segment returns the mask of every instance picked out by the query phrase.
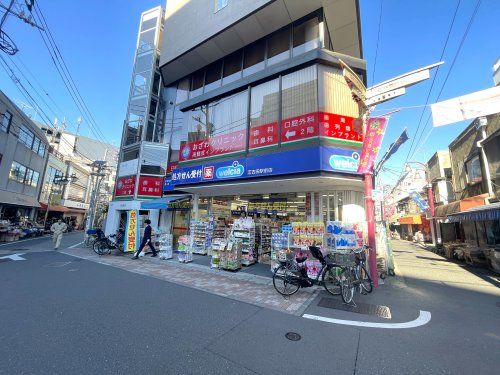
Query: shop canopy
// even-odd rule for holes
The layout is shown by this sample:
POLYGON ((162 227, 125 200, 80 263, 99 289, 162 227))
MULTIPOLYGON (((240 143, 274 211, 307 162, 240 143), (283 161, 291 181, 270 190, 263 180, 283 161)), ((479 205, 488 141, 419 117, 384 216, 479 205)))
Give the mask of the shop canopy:
POLYGON ((500 220, 500 201, 489 205, 471 208, 463 212, 458 213, 447 216, 450 222, 469 221, 477 221, 496 220, 500 220))
POLYGON ((445 218, 451 215, 461 213, 475 207, 483 207, 485 203, 485 198, 487 198, 489 194, 483 194, 481 195, 465 198, 459 201, 452 202, 446 205, 436 206, 434 218, 445 218))
POLYGON ((422 224, 422 220, 421 215, 410 215, 399 218, 399 222, 401 224, 414 224, 418 225, 422 224))
MULTIPOLYGON (((61 205, 55 204, 57 205, 50 205, 49 209, 49 213, 50 211, 55 212, 67 212, 70 210, 66 207, 61 205)), ((40 204, 41 210, 46 211, 47 209, 47 204, 41 203, 40 201, 40 204)))
POLYGON ((169 203, 190 198, 190 195, 169 195, 171 196, 166 196, 161 198, 148 201, 141 202, 141 204, 140 208, 143 209, 167 209, 169 203))

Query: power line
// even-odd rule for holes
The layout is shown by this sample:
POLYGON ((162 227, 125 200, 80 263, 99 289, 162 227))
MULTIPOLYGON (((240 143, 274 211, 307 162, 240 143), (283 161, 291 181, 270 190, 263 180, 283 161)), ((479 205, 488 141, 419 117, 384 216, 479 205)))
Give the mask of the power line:
MULTIPOLYGON (((463 46, 471 27, 475 17, 479 9, 482 0, 478 0, 475 8, 469 20, 469 22, 461 40, 458 48, 446 77, 435 101, 439 100, 453 69, 463 46)), ((429 123, 431 117, 430 113, 423 129, 417 142, 417 145, 420 140, 425 130, 429 123)), ((426 140, 430 135, 434 128, 431 128, 425 139, 426 140)), ((422 146, 420 145, 419 148, 415 148, 411 156, 413 156, 417 150, 422 146)), ((422 145, 425 143, 422 141, 422 145)))
POLYGON ((374 60, 374 64, 372 74, 372 85, 374 84, 376 67, 379 45, 381 28, 382 18, 383 4, 383 0, 380 0, 380 8, 378 24, 378 29, 376 47, 374 60))

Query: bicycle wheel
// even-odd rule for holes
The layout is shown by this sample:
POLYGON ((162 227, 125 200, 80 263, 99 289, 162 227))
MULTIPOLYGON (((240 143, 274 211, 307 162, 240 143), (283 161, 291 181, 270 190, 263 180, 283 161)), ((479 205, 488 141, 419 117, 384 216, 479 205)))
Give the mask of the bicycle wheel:
POLYGON ((99 240, 94 242, 93 247, 94 252, 99 255, 103 255, 109 251, 107 250, 109 250, 106 242, 104 241, 99 240))
POLYGON ((341 292, 342 299, 344 303, 348 304, 348 303, 352 302, 354 295, 355 290, 354 281, 354 276, 351 270, 347 268, 342 271, 342 272, 340 276, 341 292))
POLYGON ((360 284, 362 289, 364 289, 367 293, 371 293, 373 289, 373 286, 372 281, 368 272, 364 264, 363 264, 359 266, 358 270, 359 274, 358 276, 361 283, 360 284))
POLYGON ((284 296, 288 296, 292 295, 298 291, 300 287, 296 276, 284 265, 280 265, 275 271, 273 277, 273 285, 277 292, 284 296))
POLYGON ((342 269, 336 266, 327 266, 323 268, 322 279, 322 284, 326 291, 333 295, 337 295, 341 294, 341 287, 339 279, 340 274, 342 269))

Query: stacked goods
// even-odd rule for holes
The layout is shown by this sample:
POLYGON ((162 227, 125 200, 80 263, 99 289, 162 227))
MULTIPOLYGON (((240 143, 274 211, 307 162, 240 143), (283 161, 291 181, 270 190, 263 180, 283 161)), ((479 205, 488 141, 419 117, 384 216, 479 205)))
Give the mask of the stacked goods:
POLYGON ((176 251, 178 254, 178 261, 182 263, 185 263, 190 262, 193 260, 191 244, 191 240, 190 236, 189 236, 184 235, 179 237, 178 242, 178 250, 176 251))
POLYGON ((361 224, 344 224, 339 221, 327 221, 326 230, 324 245, 329 252, 340 250, 345 250, 357 248, 361 248, 363 246, 364 242, 363 230, 361 224))
POLYGON ((227 241, 223 238, 214 238, 212 242, 211 251, 211 268, 219 268, 221 252, 224 251, 227 245, 227 241))
POLYGON ((273 273, 275 269, 279 267, 280 264, 279 261, 280 254, 287 250, 291 241, 291 233, 272 233, 271 238, 271 242, 272 246, 271 251, 271 270, 273 273))
POLYGON ((256 237, 255 239, 256 251, 258 255, 258 259, 261 263, 269 259, 269 255, 271 251, 271 226, 267 224, 262 223, 258 223, 256 226, 256 237))
POLYGON ((192 239, 192 253, 206 255, 207 253, 206 243, 207 239, 207 222, 197 220, 193 219, 190 226, 190 232, 192 239))
POLYGON ((321 246, 323 242, 323 238, 325 231, 324 224, 321 222, 292 222, 292 230, 294 241, 294 246, 305 247, 311 246, 315 244, 321 246))
POLYGON ((228 270, 235 271, 241 269, 242 244, 241 240, 237 239, 233 239, 228 242, 226 248, 221 249, 219 254, 219 267, 223 269, 228 270))
POLYGON ((234 241, 238 240, 241 244, 241 254, 242 252, 241 263, 243 265, 248 266, 255 263, 255 258, 254 254, 255 250, 255 224, 252 218, 241 218, 234 221, 232 229, 231 237, 234 241))
POLYGON ((162 233, 161 233, 158 240, 159 246, 159 255, 160 259, 171 259, 173 256, 173 248, 172 244, 173 242, 173 238, 172 234, 162 233))

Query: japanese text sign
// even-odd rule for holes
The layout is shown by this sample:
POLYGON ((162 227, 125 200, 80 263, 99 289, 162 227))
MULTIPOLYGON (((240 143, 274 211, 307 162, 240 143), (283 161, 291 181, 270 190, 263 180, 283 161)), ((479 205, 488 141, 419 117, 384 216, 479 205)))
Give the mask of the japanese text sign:
POLYGON ((162 194, 163 177, 147 176, 143 176, 141 175, 139 179, 138 193, 137 194, 138 196, 147 197, 160 197, 162 194))
POLYGON ((272 123, 266 124, 250 128, 249 132, 249 149, 256 149, 263 148, 276 145, 278 144, 278 125, 277 121, 272 123))
POLYGON ((366 131, 362 150, 357 171, 359 173, 369 173, 372 169, 379 152, 388 122, 388 117, 372 117, 367 120, 366 131))
POLYGON ((240 130, 226 134, 217 135, 207 139, 190 142, 182 146, 180 150, 180 162, 203 158, 207 158, 225 154, 229 154, 244 151, 246 148, 246 130, 240 130))
POLYGON ((116 197, 124 197, 133 196, 134 194, 135 187, 136 177, 134 174, 133 176, 129 176, 123 177, 118 178, 116 183, 115 194, 116 197))
POLYGON ((137 210, 131 210, 127 212, 127 221, 125 237, 125 241, 124 252, 134 252, 137 250, 138 236, 137 210))

